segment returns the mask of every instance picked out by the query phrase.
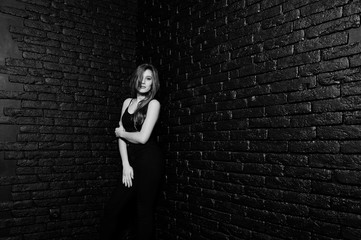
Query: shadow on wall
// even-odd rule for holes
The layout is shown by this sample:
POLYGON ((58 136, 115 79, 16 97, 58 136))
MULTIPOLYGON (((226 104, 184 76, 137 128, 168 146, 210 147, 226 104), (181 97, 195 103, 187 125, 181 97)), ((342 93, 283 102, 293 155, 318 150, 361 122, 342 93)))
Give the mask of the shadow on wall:
MULTIPOLYGON (((21 54, 16 43, 12 38, 9 29, 10 25, 14 26, 23 25, 21 20, 14 19, 14 17, 10 18, 4 14, 0 14, 0 177, 7 177, 15 175, 16 164, 16 160, 8 159, 6 150, 7 150, 10 143, 16 142, 16 138, 19 131, 19 127, 13 123, 11 117, 7 117, 5 113, 7 108, 20 108, 21 102, 20 100, 9 99, 12 95, 13 92, 23 92, 23 84, 13 83, 9 82, 8 70, 4 67, 7 58, 22 58, 21 54)), ((11 186, 5 180, 5 183, 0 183, 0 202, 11 201, 11 186)), ((15 1, 0 1, 0 7, 6 8, 15 5, 20 5, 15 1)))

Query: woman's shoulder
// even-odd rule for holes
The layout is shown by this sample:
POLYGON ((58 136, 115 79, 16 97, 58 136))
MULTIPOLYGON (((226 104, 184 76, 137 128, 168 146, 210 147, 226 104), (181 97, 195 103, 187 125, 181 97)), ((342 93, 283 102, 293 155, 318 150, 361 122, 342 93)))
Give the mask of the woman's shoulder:
POLYGON ((133 98, 128 98, 124 100, 123 105, 124 106, 128 106, 130 103, 132 99, 133 98))
POLYGON ((149 103, 148 105, 154 107, 160 107, 160 102, 156 99, 152 99, 149 103))
POLYGON ((128 98, 123 101, 122 110, 122 114, 124 112, 126 108, 130 105, 132 98, 128 98))

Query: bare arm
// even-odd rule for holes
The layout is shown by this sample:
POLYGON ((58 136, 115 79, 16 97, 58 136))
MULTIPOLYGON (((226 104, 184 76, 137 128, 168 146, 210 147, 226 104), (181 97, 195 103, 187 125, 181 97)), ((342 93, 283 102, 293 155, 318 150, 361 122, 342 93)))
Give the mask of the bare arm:
MULTIPOLYGON (((132 185, 132 180, 134 176, 133 172, 133 168, 130 166, 128 157, 127 146, 126 142, 123 139, 119 138, 118 137, 118 142, 119 150, 122 162, 123 170, 122 182, 126 185, 124 186, 131 187, 132 185)), ((123 104, 122 109, 121 117, 123 116, 124 112, 128 105, 130 101, 130 99, 126 99, 123 104)), ((122 129, 123 127, 122 122, 120 118, 119 125, 122 129)))
POLYGON ((142 129, 138 132, 125 132, 121 125, 116 131, 117 136, 118 136, 125 139, 130 142, 138 144, 145 144, 149 139, 151 135, 155 125, 158 119, 160 110, 160 104, 157 100, 153 100, 149 103, 146 117, 142 126, 142 129))

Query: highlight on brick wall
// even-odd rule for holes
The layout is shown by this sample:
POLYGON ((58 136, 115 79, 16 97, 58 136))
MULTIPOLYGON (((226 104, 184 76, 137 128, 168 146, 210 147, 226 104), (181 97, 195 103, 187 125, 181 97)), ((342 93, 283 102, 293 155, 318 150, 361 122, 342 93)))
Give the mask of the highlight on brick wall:
POLYGON ((157 205, 156 234, 158 240, 208 239, 213 240, 260 239, 359 240, 361 236, 361 96, 361 20, 361 1, 349 0, 246 0, 176 1, 154 0, 135 1, 115 0, 1 0, 0 8, 0 239, 76 239, 99 240, 99 226, 104 206, 122 174, 121 162, 113 132, 119 121, 121 104, 129 95, 128 78, 137 64, 146 62, 158 67, 161 87, 158 97, 162 105, 157 136, 166 158, 166 173, 157 205))

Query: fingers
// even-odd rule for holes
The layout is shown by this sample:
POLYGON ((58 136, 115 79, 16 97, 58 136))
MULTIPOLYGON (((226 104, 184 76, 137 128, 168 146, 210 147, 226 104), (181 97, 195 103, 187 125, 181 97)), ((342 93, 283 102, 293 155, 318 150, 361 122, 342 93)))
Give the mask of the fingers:
POLYGON ((114 132, 117 137, 121 137, 121 135, 120 132, 121 134, 121 129, 117 128, 116 128, 114 132))
POLYGON ((116 128, 114 132, 117 137, 121 137, 122 132, 126 131, 125 130, 123 127, 119 127, 117 128, 116 128))
POLYGON ((132 187, 132 180, 134 177, 133 171, 128 172, 130 173, 124 174, 123 173, 123 178, 122 180, 123 184, 127 187, 132 187))
POLYGON ((123 177, 123 184, 127 187, 131 187, 132 185, 132 179, 129 177, 123 177))

